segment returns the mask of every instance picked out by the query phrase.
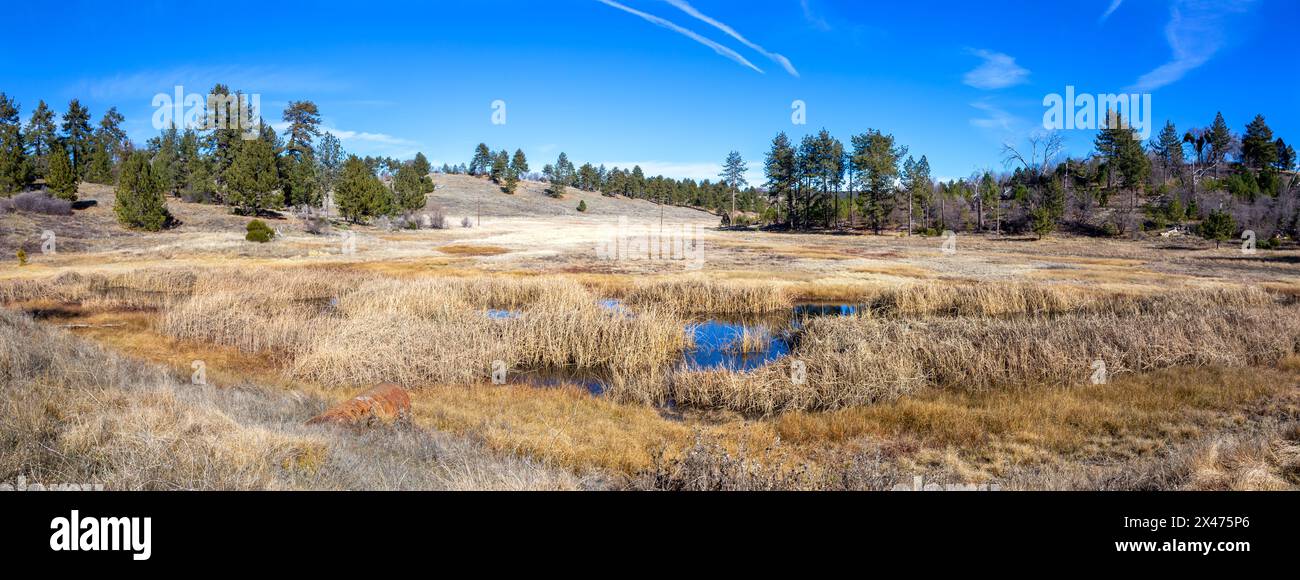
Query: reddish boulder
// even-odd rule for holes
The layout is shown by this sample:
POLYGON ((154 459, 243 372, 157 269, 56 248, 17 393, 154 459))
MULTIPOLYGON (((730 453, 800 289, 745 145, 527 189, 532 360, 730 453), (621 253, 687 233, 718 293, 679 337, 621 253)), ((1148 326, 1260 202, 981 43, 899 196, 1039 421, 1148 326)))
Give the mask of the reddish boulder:
POLYGON ((381 422, 406 421, 411 415, 411 400, 407 392, 396 384, 386 383, 371 388, 351 399, 329 409, 320 415, 309 420, 306 424, 335 424, 357 426, 381 422))

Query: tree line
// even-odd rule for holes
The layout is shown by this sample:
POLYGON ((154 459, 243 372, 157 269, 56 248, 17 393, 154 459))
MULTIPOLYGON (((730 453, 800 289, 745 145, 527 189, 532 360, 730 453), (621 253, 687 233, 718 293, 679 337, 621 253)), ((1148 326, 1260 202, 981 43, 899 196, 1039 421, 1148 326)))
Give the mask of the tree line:
MULTIPOLYGON (((425 207, 425 196, 434 190, 430 163, 421 152, 410 160, 346 155, 337 137, 320 129, 320 109, 311 101, 293 101, 282 111, 283 135, 259 118, 254 138, 246 138, 243 129, 207 121, 239 115, 235 110, 206 110, 202 126, 180 129, 173 124, 138 149, 120 128, 124 119, 115 108, 108 110, 96 128, 91 126, 89 110, 74 99, 56 127, 52 110, 42 100, 23 126, 17 102, 0 92, 0 196, 28 190, 40 179, 52 195, 75 201, 79 182, 117 185, 115 211, 126 226, 149 230, 161 229, 173 221, 165 203, 167 195, 193 202, 223 204, 242 216, 293 208, 309 212, 332 202, 346 219, 358 223, 375 217, 409 214, 425 207)), ((231 96, 227 86, 217 83, 209 94, 231 96)))

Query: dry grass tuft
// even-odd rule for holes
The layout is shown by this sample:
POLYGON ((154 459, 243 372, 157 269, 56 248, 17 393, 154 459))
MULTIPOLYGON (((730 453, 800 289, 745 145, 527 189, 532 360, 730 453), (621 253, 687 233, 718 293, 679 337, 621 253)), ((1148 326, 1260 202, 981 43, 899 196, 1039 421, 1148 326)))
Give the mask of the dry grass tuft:
POLYGON ((567 489, 582 485, 574 476, 524 459, 495 457, 473 442, 454 439, 444 434, 411 429, 353 435, 349 431, 303 426, 303 422, 326 407, 327 401, 255 388, 223 388, 179 384, 163 370, 123 359, 64 333, 53 331, 19 315, 0 310, 0 480, 12 481, 20 475, 35 483, 99 483, 111 489, 567 489))
POLYGON ((639 307, 664 307, 683 314, 708 313, 712 314, 729 313, 762 313, 787 311, 793 303, 784 286, 767 282, 733 281, 724 282, 704 279, 689 279, 653 282, 639 285, 630 291, 625 299, 628 304, 639 307))

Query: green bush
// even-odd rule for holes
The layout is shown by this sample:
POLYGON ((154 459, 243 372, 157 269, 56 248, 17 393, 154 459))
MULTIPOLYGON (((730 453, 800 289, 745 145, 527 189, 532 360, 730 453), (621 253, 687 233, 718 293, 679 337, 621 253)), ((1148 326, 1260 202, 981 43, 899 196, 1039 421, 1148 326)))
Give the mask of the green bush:
POLYGON ((264 222, 255 218, 247 224, 247 229, 246 240, 251 242, 264 243, 271 241, 275 236, 275 232, 264 222))
POLYGON ((580 202, 577 207, 577 211, 582 212, 586 212, 588 208, 585 202, 585 200, 580 200, 580 202))
POLYGON ((154 170, 147 154, 142 151, 136 151, 130 155, 123 164, 116 191, 114 211, 120 223, 129 228, 140 229, 148 231, 159 231, 173 221, 167 208, 164 193, 165 188, 162 176, 154 170))

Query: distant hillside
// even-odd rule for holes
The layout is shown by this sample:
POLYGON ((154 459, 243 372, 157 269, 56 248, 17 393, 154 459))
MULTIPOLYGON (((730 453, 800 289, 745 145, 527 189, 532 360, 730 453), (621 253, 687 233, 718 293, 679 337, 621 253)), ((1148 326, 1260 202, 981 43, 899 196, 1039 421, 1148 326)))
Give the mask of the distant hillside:
POLYGON ((429 197, 429 204, 441 207, 448 216, 472 216, 481 210, 483 216, 510 217, 578 216, 618 216, 625 215, 634 220, 658 219, 662 208, 665 219, 676 221, 718 221, 719 217, 701 210, 671 206, 661 206, 650 201, 618 197, 608 197, 596 192, 581 191, 570 187, 563 199, 556 199, 546 194, 547 183, 526 181, 520 183, 517 192, 513 195, 502 192, 501 188, 487 179, 463 175, 448 175, 438 174, 433 176, 437 188, 429 197), (576 211, 580 201, 585 201, 587 206, 586 214, 576 211))

